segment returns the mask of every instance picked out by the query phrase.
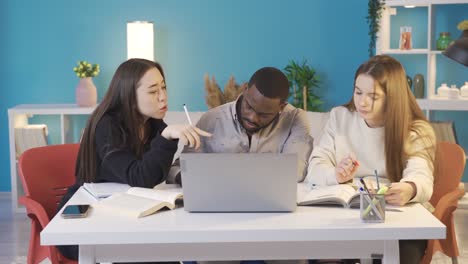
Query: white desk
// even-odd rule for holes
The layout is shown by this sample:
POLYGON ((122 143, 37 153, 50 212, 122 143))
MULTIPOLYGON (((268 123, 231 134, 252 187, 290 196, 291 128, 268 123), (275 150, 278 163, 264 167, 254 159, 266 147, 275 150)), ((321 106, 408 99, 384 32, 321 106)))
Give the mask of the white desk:
MULTIPOLYGON (((193 260, 304 259, 346 258, 370 258, 372 254, 383 254, 385 263, 399 263, 398 239, 439 239, 445 237, 445 226, 418 204, 402 208, 403 212, 386 212, 386 223, 376 224, 363 224, 359 218, 359 210, 338 208, 310 207, 298 207, 295 213, 188 213, 181 208, 171 211, 160 212, 140 219, 121 217, 96 210, 92 211, 88 217, 83 219, 62 219, 58 214, 41 233, 41 244, 46 245, 80 245, 80 263, 87 263, 119 261, 170 261, 193 260)), ((68 204, 88 203, 92 201, 88 194, 80 189, 68 204)))

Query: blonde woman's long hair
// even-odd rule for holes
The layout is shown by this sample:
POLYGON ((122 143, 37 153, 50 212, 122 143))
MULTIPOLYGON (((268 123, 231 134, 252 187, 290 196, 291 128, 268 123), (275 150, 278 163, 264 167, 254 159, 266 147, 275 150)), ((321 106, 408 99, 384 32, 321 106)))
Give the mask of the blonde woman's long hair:
MULTIPOLYGON (((435 143, 432 136, 428 135, 427 129, 430 125, 412 93, 408 84, 405 71, 402 65, 395 59, 389 56, 381 55, 373 57, 359 67, 355 73, 354 84, 354 88, 357 77, 362 74, 370 75, 374 80, 374 87, 379 84, 386 96, 384 130, 384 141, 387 176, 391 182, 397 182, 401 180, 404 167, 410 155, 415 155, 420 156, 428 161, 434 170, 433 166, 435 159, 435 143), (410 132, 414 132, 423 143, 424 149, 415 153, 409 153, 410 137, 410 132)), ((356 111, 356 109, 353 98, 345 105, 350 111, 356 111)))

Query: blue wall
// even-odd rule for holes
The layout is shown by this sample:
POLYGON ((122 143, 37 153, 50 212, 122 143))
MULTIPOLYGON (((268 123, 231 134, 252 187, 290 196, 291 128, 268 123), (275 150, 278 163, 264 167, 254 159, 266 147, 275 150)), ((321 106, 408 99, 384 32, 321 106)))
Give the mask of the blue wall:
MULTIPOLYGON (((155 57, 165 68, 168 86, 170 110, 181 110, 182 103, 187 103, 191 110, 205 110, 203 77, 206 72, 215 76, 222 88, 232 74, 238 82, 247 81, 255 70, 266 65, 282 68, 291 60, 307 59, 322 78, 321 92, 326 101, 324 111, 347 101, 351 95, 353 75, 358 65, 367 59, 368 38, 366 21, 367 1, 249 0, 199 0, 195 1, 171 0, 141 0, 137 1, 107 0, 56 1, 52 0, 1 0, 0 5, 0 53, 2 60, 0 67, 2 94, 0 101, 0 167, 0 191, 10 191, 10 182, 7 109, 18 104, 33 103, 74 103, 74 88, 78 81, 71 69, 79 59, 101 64, 101 74, 93 79, 98 89, 98 98, 101 99, 117 66, 126 59, 126 22, 136 20, 152 20, 155 24, 155 57)), ((466 134, 467 130, 457 131, 460 139, 466 134)))

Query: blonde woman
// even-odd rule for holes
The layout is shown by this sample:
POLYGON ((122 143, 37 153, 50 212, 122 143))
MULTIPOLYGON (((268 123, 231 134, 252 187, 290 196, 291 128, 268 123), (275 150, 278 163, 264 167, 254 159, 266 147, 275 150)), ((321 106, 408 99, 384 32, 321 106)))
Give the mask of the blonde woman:
MULTIPOLYGON (((333 185, 346 183, 361 177, 372 175, 377 171, 382 180, 391 183, 391 187, 385 197, 388 204, 403 206, 408 203, 416 202, 423 203, 429 200, 433 191, 433 177, 436 142, 434 131, 422 112, 408 86, 405 72, 401 64, 393 58, 388 56, 375 56, 360 66, 356 72, 354 82, 354 91, 352 99, 345 105, 331 109, 330 118, 309 160, 308 174, 305 180, 316 185, 333 185)), ((427 241, 416 240, 414 241, 400 241, 400 249, 401 263, 418 263, 424 254, 427 241)))

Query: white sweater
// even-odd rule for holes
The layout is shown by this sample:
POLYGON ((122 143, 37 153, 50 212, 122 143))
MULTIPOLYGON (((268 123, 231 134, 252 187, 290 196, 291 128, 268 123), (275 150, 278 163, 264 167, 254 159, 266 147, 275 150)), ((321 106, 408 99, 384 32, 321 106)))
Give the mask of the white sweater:
MULTIPOLYGON (((362 117, 356 112, 351 112, 347 108, 340 106, 331 110, 330 117, 310 157, 309 161, 308 174, 305 181, 318 185, 334 185, 338 184, 335 174, 335 167, 340 161, 351 153, 354 154, 360 165, 355 177, 361 177, 374 175, 374 170, 378 171, 379 176, 386 177, 387 173, 386 171, 384 147, 384 128, 369 128, 362 117)), ((425 202, 429 200, 433 191, 433 166, 432 162, 418 156, 410 155, 403 173, 401 181, 409 181, 414 183, 417 189, 415 197, 410 202, 425 202)), ((410 133, 410 138, 409 142, 415 142, 409 147, 412 154, 423 148, 420 144, 424 144, 417 137, 416 133, 410 133)), ((428 136, 435 140, 435 136, 433 131, 429 124, 427 124, 427 132, 428 136)))

